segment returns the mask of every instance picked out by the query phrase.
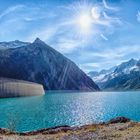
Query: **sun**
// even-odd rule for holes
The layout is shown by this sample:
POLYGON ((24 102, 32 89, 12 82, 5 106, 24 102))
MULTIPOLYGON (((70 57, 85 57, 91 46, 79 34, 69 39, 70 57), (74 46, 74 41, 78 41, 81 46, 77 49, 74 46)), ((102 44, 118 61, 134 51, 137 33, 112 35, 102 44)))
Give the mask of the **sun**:
POLYGON ((78 23, 80 27, 83 31, 88 32, 89 28, 90 29, 92 22, 92 21, 91 17, 87 14, 81 14, 78 19, 78 23))
POLYGON ((76 19, 75 17, 76 22, 79 32, 82 36, 86 36, 91 35, 92 31, 93 33, 93 28, 96 26, 94 26, 99 19, 100 17, 100 12, 98 8, 96 7, 90 7, 86 6, 88 7, 84 7, 84 11, 83 9, 78 11, 77 14, 76 19))
POLYGON ((70 12, 70 16, 68 17, 67 18, 69 22, 65 22, 68 23, 70 25, 72 25, 71 31, 74 31, 74 36, 76 37, 83 38, 83 40, 89 39, 89 38, 95 34, 96 34, 97 29, 95 28, 98 26, 96 26, 101 17, 101 13, 100 8, 93 4, 94 3, 90 3, 86 0, 84 0, 82 1, 73 3, 69 8, 70 12))

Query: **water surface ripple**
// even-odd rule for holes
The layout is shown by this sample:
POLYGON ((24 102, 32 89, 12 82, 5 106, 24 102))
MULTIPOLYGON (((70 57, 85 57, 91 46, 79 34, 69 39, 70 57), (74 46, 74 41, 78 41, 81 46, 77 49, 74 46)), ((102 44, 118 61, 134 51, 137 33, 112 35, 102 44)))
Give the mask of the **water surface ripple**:
POLYGON ((44 96, 29 97, 19 98, 14 98, 0 99, 0 127, 12 128, 12 127, 18 131, 27 131, 45 128, 61 125, 68 125, 72 126, 79 125, 90 124, 90 123, 106 121, 112 118, 119 116, 124 116, 140 122, 140 92, 134 92, 88 92, 80 93, 76 92, 72 93, 63 92, 65 93, 58 92, 60 93, 54 92, 48 93, 44 96))

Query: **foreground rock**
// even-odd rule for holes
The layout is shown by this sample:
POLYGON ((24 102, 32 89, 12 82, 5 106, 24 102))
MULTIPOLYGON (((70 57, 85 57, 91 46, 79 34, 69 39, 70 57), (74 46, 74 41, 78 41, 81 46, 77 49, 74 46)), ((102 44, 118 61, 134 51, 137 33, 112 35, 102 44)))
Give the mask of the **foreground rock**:
POLYGON ((123 123, 130 122, 130 119, 122 116, 123 117, 120 117, 114 118, 107 122, 108 124, 119 123, 123 123))
POLYGON ((80 127, 76 127, 62 126, 49 129, 44 129, 36 131, 24 133, 19 133, 11 132, 8 130, 4 129, 0 129, 0 138, 4 140, 10 140, 14 139, 21 140, 134 140, 132 139, 136 140, 140 139, 140 123, 133 122, 128 120, 129 119, 122 117, 120 117, 113 120, 117 120, 117 121, 118 122, 110 121, 110 123, 95 124, 82 126, 80 127), (118 121, 118 120, 123 120, 122 122, 118 121))

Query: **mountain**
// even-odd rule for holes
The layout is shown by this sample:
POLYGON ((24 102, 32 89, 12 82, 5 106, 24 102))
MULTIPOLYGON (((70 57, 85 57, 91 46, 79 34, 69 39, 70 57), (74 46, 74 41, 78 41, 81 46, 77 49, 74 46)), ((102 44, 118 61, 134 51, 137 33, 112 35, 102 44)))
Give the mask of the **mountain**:
POLYGON ((96 71, 92 71, 87 74, 95 81, 95 83, 101 88, 103 88, 104 83, 107 81, 108 77, 116 68, 116 67, 116 66, 109 69, 104 69, 98 72, 96 71))
MULTIPOLYGON (((43 85, 46 90, 78 90, 95 91, 99 90, 98 86, 93 82, 91 78, 86 75, 81 69, 79 69, 77 65, 73 62, 46 44, 38 38, 32 43, 22 43, 27 45, 16 46, 18 47, 13 46, 12 48, 7 46, 7 48, 5 49, 0 49, 0 77, 14 78, 15 79, 24 80, 39 83, 43 85)), ((8 43, 11 44, 11 42, 8 43)))
POLYGON ((27 42, 24 42, 17 40, 13 41, 7 42, 0 42, 0 48, 3 49, 11 48, 15 48, 28 45, 31 43, 27 42))
POLYGON ((99 87, 104 90, 136 90, 140 89, 140 60, 138 61, 134 59, 132 59, 126 62, 124 62, 117 66, 116 67, 114 70, 109 73, 105 74, 100 80, 99 77, 101 77, 101 75, 98 76, 98 81, 97 78, 93 77, 92 77, 95 82, 100 85, 99 87))

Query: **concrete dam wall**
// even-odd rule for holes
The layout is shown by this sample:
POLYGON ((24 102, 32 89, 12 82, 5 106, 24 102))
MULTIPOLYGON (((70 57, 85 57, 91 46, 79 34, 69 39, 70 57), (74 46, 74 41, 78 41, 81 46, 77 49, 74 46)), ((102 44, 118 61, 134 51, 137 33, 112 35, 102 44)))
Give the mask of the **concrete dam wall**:
POLYGON ((43 95, 45 94, 45 92, 42 85, 40 84, 35 83, 26 81, 13 79, 5 78, 0 78, 0 98, 16 97, 28 96, 32 96, 43 95))

